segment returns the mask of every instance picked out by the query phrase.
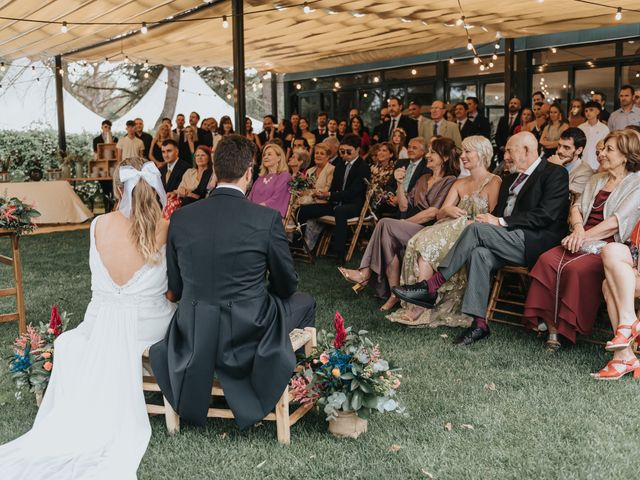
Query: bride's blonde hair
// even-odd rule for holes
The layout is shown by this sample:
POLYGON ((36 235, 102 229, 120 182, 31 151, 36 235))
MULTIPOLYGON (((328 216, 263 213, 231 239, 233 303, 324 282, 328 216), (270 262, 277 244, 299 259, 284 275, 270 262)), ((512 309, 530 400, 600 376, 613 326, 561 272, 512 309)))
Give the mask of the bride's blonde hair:
MULTIPOLYGON (((130 236, 146 263, 156 263, 158 259, 157 225, 161 218, 162 212, 155 190, 145 180, 140 180, 133 190, 131 201, 131 223, 130 236)), ((114 191, 120 200, 120 191, 124 190, 124 184, 120 181, 119 172, 120 167, 129 166, 141 171, 144 162, 140 157, 126 158, 119 163, 113 174, 114 191)))

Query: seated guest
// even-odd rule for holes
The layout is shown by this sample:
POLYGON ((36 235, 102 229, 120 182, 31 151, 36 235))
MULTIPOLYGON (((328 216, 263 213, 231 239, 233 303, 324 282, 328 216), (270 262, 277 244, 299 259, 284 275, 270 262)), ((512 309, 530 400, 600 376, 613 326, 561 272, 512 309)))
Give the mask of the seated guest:
POLYGON ((338 154, 340 143, 336 136, 329 136, 329 137, 322 142, 322 143, 328 147, 329 151, 328 153, 329 157, 329 163, 335 167, 337 163, 341 162, 341 159, 338 154))
MULTIPOLYGON (((465 138, 462 144, 461 162, 471 175, 457 180, 449 191, 445 200, 437 215, 438 222, 421 230, 408 241, 404 258, 400 281, 400 285, 409 284, 428 280, 437 269, 439 264, 452 247, 467 225, 474 220, 477 215, 487 213, 493 210, 497 203, 501 179, 489 171, 494 152, 491 142, 485 137, 478 135, 465 138)), ((458 272, 443 287, 433 310, 413 305, 406 305, 401 309, 387 316, 389 320, 413 326, 423 325, 436 326, 440 325, 468 327, 472 319, 461 313, 460 309, 466 284, 466 273, 458 272)))
POLYGON ((235 133, 234 132, 233 125, 230 117, 225 115, 221 117, 219 127, 217 132, 221 137, 225 137, 235 133))
POLYGON ((119 139, 117 143, 116 150, 117 161, 119 162, 127 158, 142 157, 144 152, 144 143, 135 135, 135 123, 132 119, 126 122, 126 127, 127 135, 119 139))
POLYGON ((336 136, 340 142, 341 141, 347 133, 347 129, 348 125, 346 120, 340 120, 338 123, 338 128, 336 136))
POLYGON ((225 390, 225 397, 240 429, 250 427, 271 412, 291 379, 296 363, 289 339, 289 331, 314 326, 315 302, 309 295, 296 293, 298 279, 282 224, 276 212, 259 207, 246 201, 244 194, 251 180, 256 147, 242 136, 234 135, 222 139, 216 152, 215 167, 220 182, 209 198, 176 212, 170 226, 167 248, 168 297, 181 301, 164 340, 151 348, 150 357, 152 368, 164 395, 181 417, 192 423, 205 425, 211 398, 211 386, 215 376, 225 390))
POLYGON ((540 143, 543 147, 545 156, 549 157, 555 154, 558 146, 558 141, 562 132, 568 128, 569 126, 563 114, 561 107, 557 104, 552 104, 549 109, 549 120, 542 133, 540 139, 540 143))
POLYGON ((539 141, 548 121, 549 104, 541 102, 536 102, 533 107, 534 116, 534 120, 527 126, 526 130, 532 133, 536 138, 539 141))
POLYGON ((406 245, 410 238, 436 219, 437 214, 457 176, 459 160, 456 147, 452 140, 447 138, 438 138, 433 141, 429 149, 427 166, 431 172, 422 176, 412 191, 406 194, 402 185, 407 172, 402 168, 396 171, 398 203, 401 211, 411 210, 412 215, 404 220, 385 218, 381 219, 376 226, 361 262, 358 270, 338 269, 347 281, 357 284, 353 287, 356 292, 367 284, 371 284, 378 296, 388 300, 380 307, 380 311, 389 311, 398 301, 397 297, 390 294, 391 289, 399 284, 401 263, 406 245))
POLYGON ((520 124, 514 128, 514 133, 518 133, 521 131, 528 131, 528 125, 533 121, 534 117, 533 110, 527 107, 524 107, 521 112, 520 117, 520 124))
POLYGON ((118 139, 112 136, 111 130, 112 126, 112 122, 109 120, 102 120, 101 127, 102 133, 93 139, 93 149, 94 153, 97 153, 98 144, 108 144, 117 143, 118 139))
POLYGON ((314 151, 314 155, 315 165, 306 171, 306 176, 313 180, 313 190, 306 192, 307 197, 301 197, 301 203, 318 203, 327 204, 327 199, 316 198, 312 195, 317 192, 328 192, 330 188, 336 167, 329 163, 329 157, 330 151, 327 145, 323 142, 316 145, 314 151))
POLYGON ((574 201, 578 199, 584 190, 594 173, 590 166, 581 160, 586 142, 586 137, 580 128, 571 127, 563 131, 559 140, 556 154, 548 158, 548 161, 565 167, 569 174, 569 187, 570 191, 573 195, 574 201))
POLYGON ((327 127, 328 131, 327 136, 327 138, 334 137, 332 138, 337 138, 338 130, 338 122, 335 118, 331 118, 328 122, 327 127))
POLYGON ((376 143, 376 161, 371 166, 371 186, 376 190, 374 194, 374 203, 376 204, 375 213, 380 216, 392 216, 397 217, 397 205, 395 195, 395 186, 394 175, 396 160, 393 151, 393 145, 389 142, 376 143))
POLYGON ((187 205, 203 198, 206 196, 207 188, 213 173, 213 167, 210 148, 204 145, 200 145, 196 149, 194 156, 195 167, 185 171, 180 184, 174 193, 182 200, 182 206, 187 205))
POLYGON ((145 159, 149 157, 150 150, 153 137, 149 134, 144 131, 144 123, 141 118, 137 118, 134 120, 135 124, 135 132, 137 137, 143 142, 144 146, 144 151, 143 156, 145 159))
POLYGON ((153 161, 159 169, 164 165, 164 161, 162 155, 162 146, 165 140, 171 139, 173 138, 169 124, 162 122, 158 128, 156 135, 152 141, 149 156, 149 160, 153 161))
POLYGON ((598 170, 599 164, 595 152, 597 143, 608 135, 609 131, 607 125, 600 121, 601 105, 597 102, 589 101, 584 108, 586 119, 587 120, 578 127, 586 134, 586 143, 585 150, 583 154, 583 160, 594 170, 598 170))
MULTIPOLYGON (((371 165, 375 165, 377 161, 377 156, 379 148, 380 143, 377 143, 370 146, 367 157, 367 162, 371 167, 371 165)), ((362 147, 361 150, 362 152, 362 147)))
POLYGON ((182 142, 179 142, 178 146, 179 150, 179 160, 186 164, 189 169, 193 164, 193 155, 195 151, 197 144, 195 136, 195 132, 192 126, 188 125, 183 129, 182 136, 182 142))
POLYGON ((593 378, 600 380, 616 380, 633 371, 635 379, 640 375, 640 363, 634 353, 633 343, 640 333, 640 322, 637 317, 635 309, 635 298, 640 297, 640 276, 638 272, 638 249, 640 245, 640 223, 635 226, 630 238, 630 245, 618 243, 610 243, 603 248, 601 255, 605 273, 605 280, 603 284, 603 292, 607 306, 608 316, 615 334, 614 338, 606 344, 605 349, 613 352, 613 359, 599 372, 591 374, 593 378))
POLYGON ((288 171, 286 157, 282 148, 275 144, 269 144, 265 146, 262 155, 262 163, 258 178, 253 185, 250 193, 248 197, 250 201, 277 210, 284 217, 286 214, 290 199, 290 193, 288 184, 292 178, 288 171))
POLYGON ((474 223, 466 227, 453 247, 439 264, 437 271, 428 281, 395 288, 394 293, 404 301, 431 309, 437 301, 438 289, 463 267, 467 266, 467 285, 463 299, 461 312, 474 317, 473 325, 455 340, 456 345, 470 345, 490 335, 486 315, 491 285, 491 273, 507 265, 533 265, 541 253, 558 244, 566 233, 569 202, 568 175, 566 170, 538 156, 538 143, 530 132, 521 132, 508 139, 505 149, 505 157, 511 157, 519 174, 512 174, 502 182, 497 205, 492 214, 478 214, 474 223))
POLYGON ((604 273, 599 252, 604 244, 611 241, 626 242, 640 215, 640 138, 632 132, 618 131, 609 134, 605 140, 605 149, 601 156, 606 173, 595 175, 585 189, 580 201, 572 206, 569 218, 572 232, 562 240, 562 244, 541 255, 530 274, 532 281, 527 297, 524 314, 530 326, 537 327, 539 319, 548 326, 549 336, 545 346, 550 350, 557 350, 560 346, 558 334, 575 343, 577 334, 589 334, 596 319, 598 308, 602 300, 601 289, 604 273))
POLYGON ((179 187, 185 172, 189 169, 189 165, 182 161, 179 161, 178 149, 178 145, 176 141, 172 139, 169 139, 164 141, 162 148, 162 153, 164 164, 160 171, 162 179, 162 182, 166 192, 173 192, 179 187))
POLYGON ((281 140, 283 144, 289 146, 294 138, 294 134, 290 120, 283 118, 278 125, 277 130, 277 137, 281 140))
POLYGON ((314 198, 328 200, 329 204, 311 205, 303 205, 298 212, 299 223, 304 224, 307 220, 321 217, 325 215, 331 215, 335 217, 335 224, 333 239, 333 250, 337 256, 337 263, 344 264, 348 229, 347 219, 359 216, 365 200, 367 189, 367 184, 371 175, 369 167, 359 156, 360 138, 352 134, 347 134, 343 139, 340 146, 340 152, 343 162, 337 163, 329 192, 317 192, 313 194, 314 198))
POLYGON ((470 136, 478 134, 478 127, 473 120, 468 117, 468 107, 467 103, 463 102, 459 102, 454 105, 454 113, 455 121, 458 127, 460 134, 462 140, 470 136))
POLYGON ((394 152, 395 159, 408 159, 408 152, 406 146, 406 135, 405 131, 401 128, 397 128, 392 132, 390 143, 392 144, 394 152))
POLYGON ((316 137, 310 130, 310 126, 308 120, 304 117, 300 117, 298 125, 299 127, 298 138, 304 138, 308 145, 309 149, 313 148, 316 143, 316 137))
POLYGON ((255 134, 253 131, 252 121, 250 117, 245 117, 245 137, 256 144, 258 151, 260 151, 262 146, 260 142, 259 135, 255 134))
POLYGON ((294 177, 299 173, 304 174, 308 167, 311 162, 311 158, 308 152, 304 150, 296 150, 291 156, 288 162, 289 172, 292 177, 294 177))
POLYGON ((568 113, 568 120, 569 126, 577 128, 586 121, 584 113, 585 103, 582 99, 576 98, 571 101, 570 106, 568 113))
POLYGON ((350 121, 351 133, 358 135, 361 139, 361 148, 369 147, 371 143, 371 139, 368 133, 364 128, 364 124, 360 116, 356 115, 357 116, 352 117, 350 121))

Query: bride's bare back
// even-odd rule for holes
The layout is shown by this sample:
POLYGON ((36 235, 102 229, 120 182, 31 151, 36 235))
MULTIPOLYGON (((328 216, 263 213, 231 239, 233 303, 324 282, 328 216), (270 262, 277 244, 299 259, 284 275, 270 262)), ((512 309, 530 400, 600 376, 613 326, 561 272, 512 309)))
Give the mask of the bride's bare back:
MULTIPOLYGON (((102 262, 113 282, 120 286, 126 285, 131 279, 145 264, 144 258, 133 242, 130 235, 131 221, 119 212, 114 212, 101 216, 95 223, 95 236, 96 248, 102 262)), ((157 243, 159 249, 166 244, 169 223, 162 219, 158 222, 156 235, 157 243)))

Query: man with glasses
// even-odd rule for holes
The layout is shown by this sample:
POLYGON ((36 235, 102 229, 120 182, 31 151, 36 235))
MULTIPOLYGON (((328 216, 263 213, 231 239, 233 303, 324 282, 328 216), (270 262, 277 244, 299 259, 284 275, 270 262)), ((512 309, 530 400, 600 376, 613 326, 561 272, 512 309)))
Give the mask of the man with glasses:
POLYGON ((427 146, 433 136, 440 136, 452 139, 458 148, 461 148, 461 136, 457 124, 448 121, 444 118, 445 110, 445 105, 443 101, 435 100, 431 106, 431 119, 426 119, 422 124, 418 135, 425 139, 427 146))
POLYGON ((344 265, 345 259, 348 228, 347 222, 349 218, 358 217, 363 206, 371 173, 368 164, 358 156, 361 141, 360 137, 354 134, 346 134, 340 143, 339 153, 343 161, 337 163, 329 192, 317 192, 312 195, 318 199, 327 200, 328 204, 314 204, 301 206, 298 213, 298 219, 301 224, 306 224, 309 219, 314 219, 327 215, 335 217, 335 225, 333 235, 333 243, 332 250, 336 255, 338 265, 344 265))

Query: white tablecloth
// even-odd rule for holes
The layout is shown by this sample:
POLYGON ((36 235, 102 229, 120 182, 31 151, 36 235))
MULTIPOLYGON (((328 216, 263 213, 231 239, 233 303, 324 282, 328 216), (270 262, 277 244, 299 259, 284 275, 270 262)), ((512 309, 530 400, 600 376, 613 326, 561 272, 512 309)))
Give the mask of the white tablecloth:
POLYGON ((85 205, 67 181, 42 181, 38 182, 0 183, 0 194, 10 197, 16 197, 26 203, 30 204, 42 214, 34 220, 38 224, 57 224, 82 223, 93 217, 92 213, 85 205))

